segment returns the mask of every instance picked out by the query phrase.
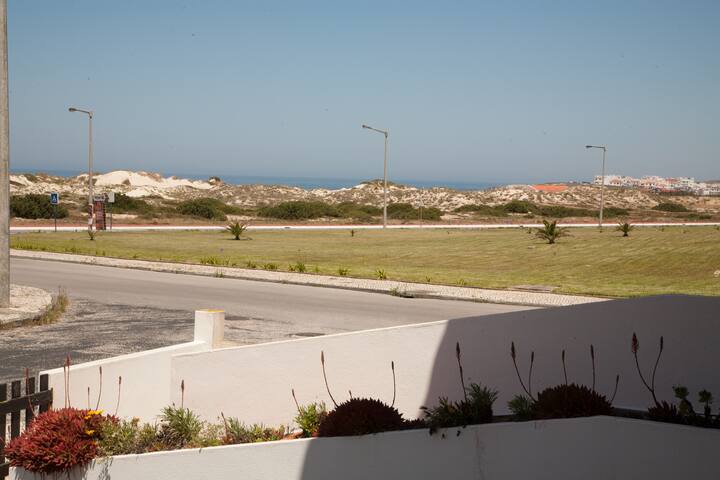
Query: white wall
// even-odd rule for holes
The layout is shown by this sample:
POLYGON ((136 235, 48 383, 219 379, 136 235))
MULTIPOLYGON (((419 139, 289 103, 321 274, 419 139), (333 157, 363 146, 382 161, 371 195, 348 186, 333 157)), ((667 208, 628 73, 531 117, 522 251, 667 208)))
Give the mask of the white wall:
POLYGON ((630 348, 631 333, 637 332, 640 340, 640 362, 647 376, 655 358, 660 334, 665 336, 665 350, 656 379, 659 399, 672 399, 672 385, 687 385, 695 399, 698 390, 705 388, 720 396, 720 378, 717 374, 720 357, 716 342, 720 335, 720 298, 669 296, 615 301, 567 307, 517 312, 234 348, 175 356, 172 362, 172 401, 179 402, 179 384, 184 379, 186 387, 185 404, 212 421, 223 412, 247 422, 263 422, 267 424, 289 424, 295 415, 296 409, 290 392, 293 387, 301 404, 321 399, 331 406, 322 378, 320 352, 325 351, 328 382, 337 401, 348 399, 348 389, 356 396, 371 396, 391 403, 393 393, 390 362, 395 360, 397 380, 397 408, 408 417, 416 418, 420 406, 436 404, 439 394, 459 398, 461 393, 455 356, 455 343, 461 342, 466 382, 478 381, 498 389, 500 394, 495 413, 507 413, 507 401, 521 391, 510 357, 510 342, 515 340, 521 372, 525 379, 531 348, 536 352, 533 391, 563 382, 560 352, 565 347, 569 380, 589 385, 592 381, 589 345, 594 344, 596 356, 597 391, 611 395, 616 373, 622 376, 614 405, 635 408, 646 408, 651 405, 651 397, 639 380, 630 348))
MULTIPOLYGON (((468 427, 456 436, 456 429, 448 429, 444 438, 439 434, 431 436, 424 430, 393 432, 367 436, 306 439, 114 457, 98 460, 86 471, 74 470, 67 480, 133 480, 143 478, 156 480, 257 479, 311 480, 422 479, 517 479, 559 480, 566 479, 651 478, 655 480, 674 480, 680 478, 720 478, 720 466, 715 455, 720 439, 720 431, 611 417, 588 418, 516 423, 503 423, 468 427)), ((40 476, 12 469, 11 478, 15 480, 39 480, 40 476)))
MULTIPOLYGON (((221 344, 224 324, 224 313, 220 311, 201 310, 196 312, 195 321, 194 341, 177 345, 120 356, 71 366, 69 383, 70 405, 79 408, 95 408, 100 388, 99 366, 102 366, 103 380, 99 408, 109 413, 115 413, 122 417, 138 417, 145 421, 153 421, 162 408, 170 404, 171 375, 171 359, 174 355, 207 351, 221 344), (118 379, 122 375, 122 384, 118 409, 118 379), (90 390, 90 400, 88 406, 88 386, 90 390)), ((65 382, 63 368, 58 368, 40 373, 49 375, 49 387, 53 389, 54 406, 57 408, 65 405, 65 382)))

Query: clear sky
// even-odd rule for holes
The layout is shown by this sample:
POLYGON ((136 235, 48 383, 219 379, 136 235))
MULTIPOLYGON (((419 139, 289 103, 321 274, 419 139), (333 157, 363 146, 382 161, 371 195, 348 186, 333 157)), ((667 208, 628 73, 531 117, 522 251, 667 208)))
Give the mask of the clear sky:
POLYGON ((326 1, 8 0, 11 104, 11 169, 82 170, 86 165, 86 118, 66 112, 69 105, 95 109, 96 166, 99 170, 138 169, 182 174, 295 176, 367 179, 382 176, 382 135, 361 129, 362 122, 390 130, 390 178, 479 182, 582 180, 599 173, 601 153, 583 149, 587 143, 608 145, 608 171, 627 174, 689 175, 703 179, 720 178, 720 1, 463 1, 326 1))

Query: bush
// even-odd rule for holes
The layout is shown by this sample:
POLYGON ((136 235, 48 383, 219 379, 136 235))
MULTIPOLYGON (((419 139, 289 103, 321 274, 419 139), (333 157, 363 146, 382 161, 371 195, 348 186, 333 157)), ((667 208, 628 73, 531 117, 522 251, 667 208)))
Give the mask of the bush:
POLYGON ((187 215, 214 220, 227 220, 227 214, 238 214, 243 212, 243 210, 233 206, 226 204, 219 200, 214 198, 205 197, 181 202, 176 208, 177 212, 183 215, 187 215))
POLYGON ((478 384, 472 383, 466 390, 466 397, 463 401, 451 402, 445 397, 440 397, 438 406, 433 408, 421 407, 425 412, 425 421, 430 430, 431 434, 441 428, 457 427, 492 422, 493 414, 492 406, 498 396, 498 392, 478 384))
POLYGON ((364 398, 353 398, 338 405, 318 426, 318 437, 351 436, 399 430, 406 427, 406 422, 398 410, 376 399, 364 398))
POLYGON ((149 203, 142 199, 134 198, 122 193, 115 193, 115 201, 112 205, 113 212, 118 213, 126 213, 149 214, 153 211, 153 207, 149 203))
MULTIPOLYGON (((53 207, 50 201, 49 195, 35 194, 29 194, 20 196, 12 196, 10 200, 10 216, 15 218, 36 219, 49 219, 54 217, 53 207)), ((56 214, 58 218, 64 218, 68 216, 68 209, 63 205, 58 205, 56 214)))
POLYGON ((29 471, 43 474, 61 472, 66 472, 76 466, 86 465, 98 455, 97 440, 105 424, 118 421, 112 417, 102 415, 102 411, 72 409, 70 407, 46 412, 37 416, 35 420, 21 436, 14 439, 6 446, 5 453, 13 467, 21 467, 29 471))
POLYGON ((477 215, 490 216, 507 216, 507 212, 501 207, 493 207, 488 205, 478 204, 467 204, 469 205, 464 205, 455 209, 454 212, 459 213, 473 213, 477 215))
POLYGON ((555 221, 550 222, 544 219, 543 222, 544 226, 536 230, 536 237, 546 240, 548 244, 554 244, 558 238, 565 236, 569 236, 567 228, 559 227, 557 226, 557 222, 555 221))
POLYGON ((324 217, 340 217, 341 214, 337 207, 323 202, 315 201, 288 201, 269 207, 261 207, 258 211, 258 216, 289 220, 297 220, 312 219, 324 217))
POLYGON ((499 207, 503 210, 508 213, 516 213, 520 214, 533 213, 538 213, 537 206, 533 203, 528 201, 520 200, 513 200, 499 207))
POLYGON ((605 207, 603 213, 605 218, 612 218, 620 216, 621 217, 625 217, 629 215, 629 210, 623 208, 615 207, 605 207))
POLYGON ((382 215, 382 209, 372 205, 362 204, 357 204, 353 202, 342 202, 335 207, 343 218, 351 218, 361 220, 369 220, 375 217, 382 215))
MULTIPOLYGON (((418 220, 420 217, 420 209, 414 207, 410 204, 404 203, 392 203, 387 206, 387 212, 388 218, 403 220, 418 220)), ((440 220, 442 215, 442 211, 434 207, 422 208, 422 218, 425 220, 440 220)))
POLYGON ((688 212, 691 211, 684 206, 678 203, 672 202, 662 202, 657 205, 651 208, 654 210, 668 212, 688 212))

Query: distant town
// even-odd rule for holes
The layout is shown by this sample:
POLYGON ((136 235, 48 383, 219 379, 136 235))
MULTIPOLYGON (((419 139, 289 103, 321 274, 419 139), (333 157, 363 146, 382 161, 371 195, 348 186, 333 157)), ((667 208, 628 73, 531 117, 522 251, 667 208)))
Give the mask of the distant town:
MULTIPOLYGON (((720 182, 697 182, 693 177, 685 177, 665 178, 657 176, 645 176, 641 178, 613 174, 611 175, 605 175, 604 184, 608 186, 619 187, 632 187, 645 189, 660 193, 682 193, 705 196, 720 196, 720 182)), ((601 175, 596 175, 593 184, 599 185, 603 183, 601 175)))

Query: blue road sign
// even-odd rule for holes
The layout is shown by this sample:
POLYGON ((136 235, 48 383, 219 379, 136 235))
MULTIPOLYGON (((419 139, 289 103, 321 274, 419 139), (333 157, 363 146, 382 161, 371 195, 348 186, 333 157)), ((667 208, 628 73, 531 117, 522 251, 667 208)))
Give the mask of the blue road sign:
POLYGON ((55 192, 52 192, 50 195, 50 200, 52 205, 58 205, 59 203, 59 193, 55 192))

